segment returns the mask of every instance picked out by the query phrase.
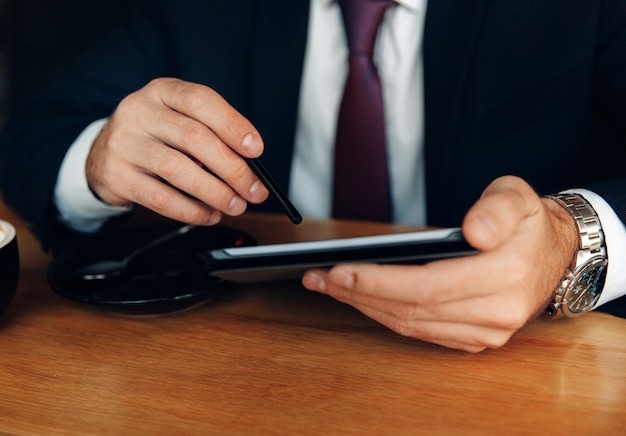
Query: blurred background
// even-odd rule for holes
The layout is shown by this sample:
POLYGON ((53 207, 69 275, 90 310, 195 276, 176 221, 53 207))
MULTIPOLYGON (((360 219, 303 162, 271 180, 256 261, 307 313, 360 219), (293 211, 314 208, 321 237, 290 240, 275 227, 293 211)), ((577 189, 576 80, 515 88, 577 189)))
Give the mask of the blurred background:
MULTIPOLYGON (((33 0, 0 0, 0 129, 8 106, 36 89, 53 70, 90 46, 94 40, 111 28, 122 15, 136 4, 138 0, 57 0, 53 1, 33 0)), ((617 144, 616 139, 608 128, 602 116, 594 114, 591 133, 589 141, 594 151, 594 156, 602 156, 602 165, 593 165, 596 171, 601 172, 600 177, 625 176, 622 162, 626 161, 626 150, 617 144)), ((593 179, 598 175, 590 173, 588 178, 593 179)))
POLYGON ((0 0, 0 127, 5 116, 8 105, 27 95, 39 86, 50 71, 77 55, 110 28, 122 14, 134 4, 134 0, 57 0, 53 1, 33 0, 0 0))
POLYGON ((8 26, 6 16, 6 8, 7 0, 0 0, 0 127, 2 123, 6 109, 8 86, 7 67, 7 37, 6 33, 8 26))

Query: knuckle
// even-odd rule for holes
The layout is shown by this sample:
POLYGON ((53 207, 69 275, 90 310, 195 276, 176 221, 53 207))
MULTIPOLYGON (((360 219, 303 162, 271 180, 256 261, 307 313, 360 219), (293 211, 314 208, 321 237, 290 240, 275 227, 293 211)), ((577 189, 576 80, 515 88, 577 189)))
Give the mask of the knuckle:
POLYGON ((520 209, 524 202, 523 198, 519 191, 514 189, 511 189, 504 192, 500 192, 496 194, 498 202, 498 207, 510 213, 520 209))
POLYGON ((133 92, 122 99, 119 103, 117 107, 115 112, 122 115, 122 120, 129 116, 133 116, 137 112, 140 107, 142 99, 140 92, 133 92))
POLYGON ((181 94, 182 100, 185 107, 191 107, 189 108, 199 107, 207 102, 207 100, 209 97, 209 89, 201 86, 186 86, 181 94))
POLYGON ((182 212, 182 221, 189 223, 196 223, 198 224, 206 222, 207 218, 207 211, 206 211, 200 207, 192 207, 182 212))
POLYGON ((179 162, 177 153, 168 147, 160 147, 160 152, 155 153, 152 164, 155 173, 159 176, 167 180, 171 179, 179 172, 179 162))
POLYGON ((230 177, 234 180, 243 180, 247 178, 251 171, 247 164, 242 160, 240 158, 231 170, 230 177))
POLYGON ((497 319, 497 327, 505 330, 509 332, 514 332, 518 330, 524 326, 527 322, 529 318, 528 312, 527 308, 525 304, 520 304, 516 305, 513 305, 497 319))
POLYGON ((208 143, 207 130, 205 126, 199 123, 190 123, 190 125, 184 127, 183 132, 183 141, 187 146, 192 147, 199 145, 208 143))
POLYGON ((483 338, 482 345, 487 348, 494 349, 500 348, 504 346, 508 342, 512 335, 512 333, 508 332, 501 332, 492 334, 487 336, 488 337, 483 338))
POLYGON ((117 166, 104 163, 101 168, 101 172, 99 174, 99 178, 104 186, 115 187, 119 186, 121 180, 123 175, 117 171, 117 166))
POLYGON ((166 87, 171 87, 175 85, 178 81, 178 80, 172 78, 164 77, 159 77, 153 79, 148 82, 144 88, 149 91, 157 90, 166 87))
POLYGON ((165 83, 166 84, 172 82, 172 80, 168 78, 160 77, 159 77, 152 79, 148 84, 148 86, 158 86, 165 83))
POLYGON ((519 196, 523 196, 523 194, 533 190, 532 189, 525 180, 518 176, 509 175, 505 175, 497 178, 489 186, 498 186, 504 190, 502 191, 507 193, 506 195, 512 194, 516 194, 519 196))
POLYGON ((99 156, 100 159, 109 161, 114 159, 125 160, 125 156, 129 147, 129 135, 124 128, 115 128, 111 129, 108 129, 108 135, 105 141, 100 142, 102 149, 106 151, 99 156))
POLYGON ((194 197, 198 197, 200 193, 201 193, 206 190, 205 187, 205 183, 201 180, 195 177, 191 177, 186 180, 187 188, 190 194, 194 196, 194 197))
POLYGON ((390 309, 391 313, 396 319, 401 320, 408 321, 414 319, 418 310, 416 306, 409 304, 396 304, 390 309))
POLYGON ((385 265, 372 264, 369 268, 361 269, 356 276, 357 284, 362 291, 371 294, 375 294, 389 286, 389 270, 385 271, 385 265))
POLYGON ((154 78, 147 83, 144 88, 145 89, 149 89, 157 87, 158 87, 165 82, 164 81, 163 78, 159 78, 154 78))
POLYGON ((395 318, 390 321, 388 327, 393 331, 402 336, 409 337, 413 337, 415 334, 415 330, 407 319, 395 318))
POLYGON ((166 210, 169 203, 169 197, 165 192, 160 190, 152 191, 146 196, 145 200, 149 208, 158 212, 162 212, 166 210))

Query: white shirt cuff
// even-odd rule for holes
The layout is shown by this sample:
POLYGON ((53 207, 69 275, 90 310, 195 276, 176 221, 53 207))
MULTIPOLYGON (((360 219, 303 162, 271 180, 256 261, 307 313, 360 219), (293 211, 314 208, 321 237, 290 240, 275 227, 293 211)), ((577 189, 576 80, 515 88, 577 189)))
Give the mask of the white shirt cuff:
POLYGON ((603 198, 591 191, 584 189, 571 189, 564 192, 579 194, 583 196, 591 205, 594 209, 600 220, 605 239, 606 248, 609 261, 605 283, 602 293, 595 307, 599 306, 626 294, 626 268, 620 266, 626 263, 626 227, 608 203, 603 198))
POLYGON ((71 146, 66 154, 60 169, 54 193, 54 201, 59 213, 59 220, 73 230, 89 233, 97 231, 109 219, 127 212, 131 210, 133 206, 124 207, 112 206, 101 201, 93 194, 88 185, 85 171, 86 161, 92 145, 94 141, 108 120, 101 119, 90 124, 79 136, 71 146))

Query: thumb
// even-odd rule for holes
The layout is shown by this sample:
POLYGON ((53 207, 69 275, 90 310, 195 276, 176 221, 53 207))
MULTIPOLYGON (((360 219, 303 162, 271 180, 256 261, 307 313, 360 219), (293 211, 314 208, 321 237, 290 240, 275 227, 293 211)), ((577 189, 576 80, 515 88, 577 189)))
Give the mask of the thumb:
POLYGON ((504 176, 493 181, 483 192, 480 198, 467 213, 462 226, 464 235, 468 242, 475 248, 482 251, 490 250, 496 248, 511 236, 523 220, 539 212, 541 207, 541 202, 539 197, 530 185, 520 178, 513 176, 504 176))

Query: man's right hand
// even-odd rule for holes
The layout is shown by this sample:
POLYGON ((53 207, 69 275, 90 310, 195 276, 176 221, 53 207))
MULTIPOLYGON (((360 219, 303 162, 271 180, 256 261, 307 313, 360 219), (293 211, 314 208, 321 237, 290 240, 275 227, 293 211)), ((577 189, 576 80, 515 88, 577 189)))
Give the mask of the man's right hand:
POLYGON ((222 214, 239 215, 245 211, 248 202, 261 204, 268 196, 268 191, 248 166, 242 157, 254 158, 262 154, 264 146, 260 135, 253 125, 213 90, 205 86, 168 78, 161 78, 151 82, 143 88, 123 99, 93 144, 86 165, 86 175, 90 188, 104 201, 113 205, 123 206, 133 203, 139 204, 167 217, 180 221, 200 225, 211 225, 220 221, 222 214))

